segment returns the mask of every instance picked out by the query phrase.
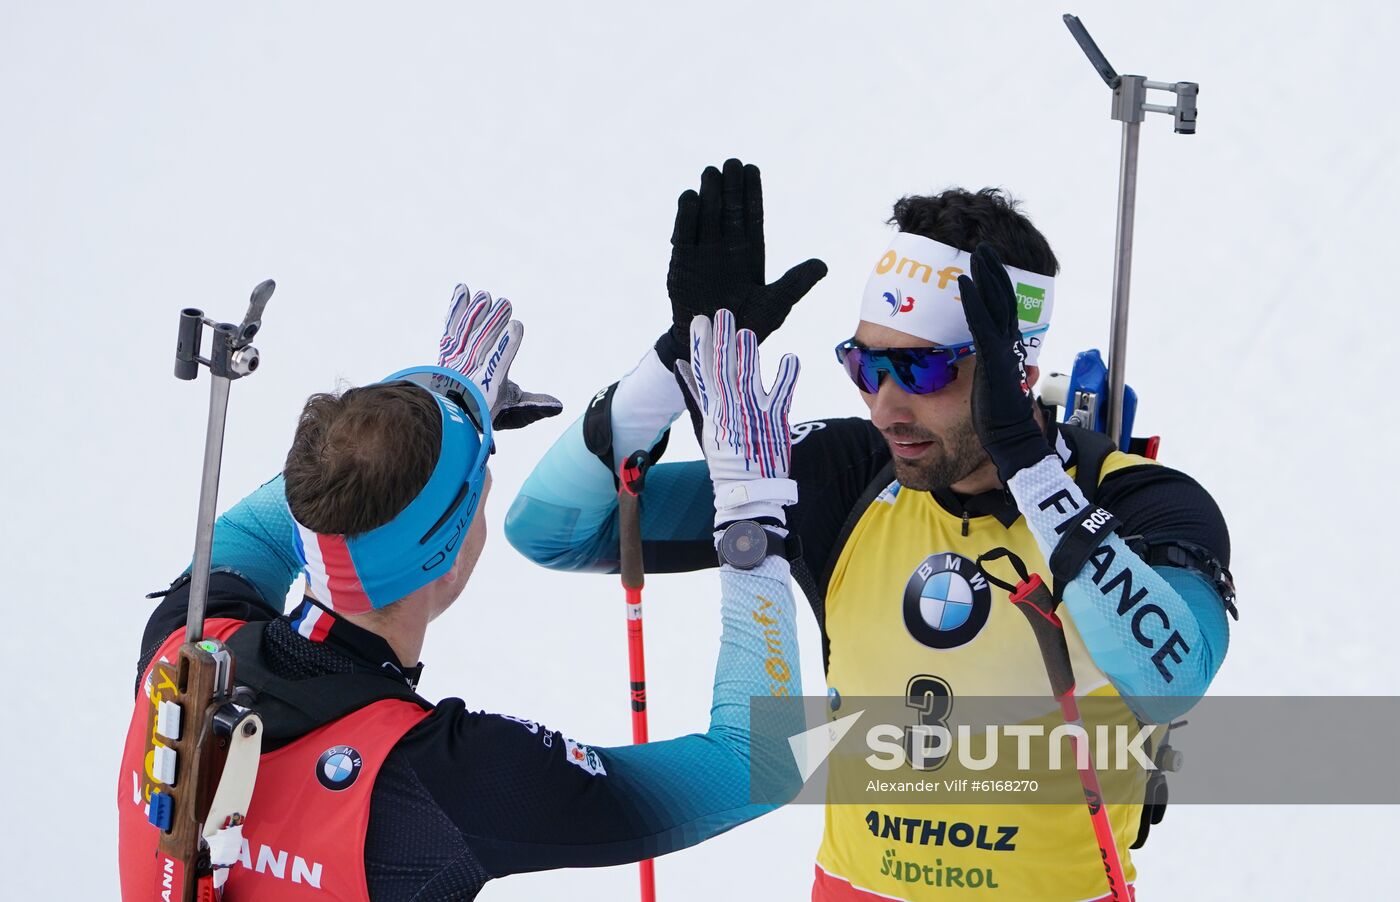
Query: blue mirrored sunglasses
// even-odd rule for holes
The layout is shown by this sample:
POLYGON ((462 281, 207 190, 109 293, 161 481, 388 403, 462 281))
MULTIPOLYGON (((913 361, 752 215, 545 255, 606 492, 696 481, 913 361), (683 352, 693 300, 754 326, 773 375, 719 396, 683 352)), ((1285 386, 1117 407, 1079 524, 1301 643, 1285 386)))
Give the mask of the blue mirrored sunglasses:
POLYGON ((865 393, 877 393, 882 373, 890 375, 899 387, 908 393, 920 395, 935 392, 954 382, 957 377, 956 363, 974 353, 973 342, 937 347, 884 348, 867 348, 856 343, 854 339, 849 339, 835 346, 836 357, 858 388, 865 393))

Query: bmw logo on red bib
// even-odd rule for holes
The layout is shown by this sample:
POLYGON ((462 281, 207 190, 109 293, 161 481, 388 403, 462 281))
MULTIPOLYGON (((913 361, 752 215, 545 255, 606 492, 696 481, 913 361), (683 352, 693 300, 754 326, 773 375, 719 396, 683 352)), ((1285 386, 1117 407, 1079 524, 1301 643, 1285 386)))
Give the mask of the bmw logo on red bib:
POLYGON ((990 611, 991 593, 989 585, 972 560, 951 552, 938 552, 927 557, 915 570, 907 582, 903 597, 903 611, 905 624, 911 636, 926 647, 942 650, 952 649, 966 644, 978 635, 987 622, 990 611))
POLYGON ((343 745, 330 747, 320 755, 316 767, 316 776, 321 785, 329 790, 340 791, 348 788, 355 782, 362 765, 361 756, 355 748, 343 745))

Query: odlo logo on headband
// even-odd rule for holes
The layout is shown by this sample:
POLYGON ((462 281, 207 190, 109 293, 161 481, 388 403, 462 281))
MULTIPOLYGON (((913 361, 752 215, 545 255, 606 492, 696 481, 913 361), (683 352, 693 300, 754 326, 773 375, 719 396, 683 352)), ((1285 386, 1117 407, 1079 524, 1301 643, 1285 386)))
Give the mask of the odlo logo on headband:
MULTIPOLYGON (((917 278, 927 285, 934 273, 931 265, 910 258, 900 256, 893 250, 888 250, 877 264, 875 273, 883 275, 893 270, 897 275, 905 275, 912 280, 917 278)), ((938 278, 937 289, 946 289, 959 275, 966 274, 964 269, 954 266, 947 266, 937 271, 938 278)))

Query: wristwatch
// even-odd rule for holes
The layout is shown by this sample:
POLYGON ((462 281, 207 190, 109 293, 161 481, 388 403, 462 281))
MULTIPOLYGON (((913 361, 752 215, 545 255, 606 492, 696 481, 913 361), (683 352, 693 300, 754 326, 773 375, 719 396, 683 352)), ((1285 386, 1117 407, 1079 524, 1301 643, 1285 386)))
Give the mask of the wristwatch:
POLYGON ((719 561, 737 569, 748 570, 758 566, 770 555, 779 555, 791 561, 795 555, 789 553, 795 550, 797 543, 795 536, 790 539, 751 520, 742 520, 729 524, 718 537, 717 548, 719 561))

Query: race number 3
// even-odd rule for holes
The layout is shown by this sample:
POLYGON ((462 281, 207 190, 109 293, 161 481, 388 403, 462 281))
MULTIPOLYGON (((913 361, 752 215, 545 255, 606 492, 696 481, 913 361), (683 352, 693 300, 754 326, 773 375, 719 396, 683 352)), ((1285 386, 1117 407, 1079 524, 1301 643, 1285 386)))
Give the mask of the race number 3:
POLYGON ((953 693, 948 683, 940 677, 926 674, 912 676, 907 685, 905 704, 917 711, 917 724, 906 725, 904 729, 904 741, 906 760, 914 770, 936 770, 946 762, 948 753, 946 749, 934 753, 934 740, 930 728, 936 725, 946 727, 946 721, 952 711, 953 693))

